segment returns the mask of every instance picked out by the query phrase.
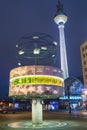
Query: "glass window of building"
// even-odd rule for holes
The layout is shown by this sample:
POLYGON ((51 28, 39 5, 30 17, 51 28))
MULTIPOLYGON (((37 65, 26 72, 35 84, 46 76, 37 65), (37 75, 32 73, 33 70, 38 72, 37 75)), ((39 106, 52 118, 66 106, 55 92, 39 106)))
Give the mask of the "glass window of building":
POLYGON ((84 59, 85 58, 85 54, 83 54, 84 59))
POLYGON ((86 80, 87 79, 87 75, 85 75, 86 80))
POLYGON ((85 71, 87 71, 87 68, 84 68, 85 71))
POLYGON ((84 51, 84 48, 82 48, 82 51, 84 51))
POLYGON ((85 46, 85 49, 87 49, 87 46, 85 46))
POLYGON ((84 65, 86 65, 86 61, 84 61, 84 65))

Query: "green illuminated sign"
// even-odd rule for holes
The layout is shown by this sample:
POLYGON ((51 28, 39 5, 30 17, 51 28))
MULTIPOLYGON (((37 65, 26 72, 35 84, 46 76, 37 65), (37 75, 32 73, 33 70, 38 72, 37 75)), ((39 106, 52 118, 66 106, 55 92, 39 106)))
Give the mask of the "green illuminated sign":
POLYGON ((36 85, 34 84, 38 85, 40 84, 43 85, 52 85, 63 86, 63 82, 62 79, 59 78, 54 76, 48 76, 38 75, 34 75, 32 76, 23 76, 11 79, 10 83, 11 81, 11 86, 21 85, 25 84, 32 85, 36 85))

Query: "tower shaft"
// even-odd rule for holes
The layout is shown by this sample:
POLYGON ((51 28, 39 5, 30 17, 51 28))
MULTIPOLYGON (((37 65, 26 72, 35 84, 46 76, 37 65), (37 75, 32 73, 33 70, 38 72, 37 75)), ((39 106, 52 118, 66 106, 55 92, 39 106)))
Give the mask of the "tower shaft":
POLYGON ((60 46, 60 58, 61 66, 61 70, 63 70, 64 79, 65 79, 69 77, 68 68, 67 58, 66 49, 65 40, 64 29, 64 25, 62 24, 63 25, 58 25, 59 30, 59 34, 60 46))

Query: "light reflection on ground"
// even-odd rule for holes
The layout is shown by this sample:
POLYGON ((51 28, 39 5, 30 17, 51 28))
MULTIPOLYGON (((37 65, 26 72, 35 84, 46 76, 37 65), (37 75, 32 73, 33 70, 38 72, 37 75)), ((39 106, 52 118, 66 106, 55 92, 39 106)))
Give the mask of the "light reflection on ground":
POLYGON ((87 122, 78 121, 74 120, 45 120, 43 121, 43 125, 39 125, 35 126, 33 125, 32 127, 32 123, 31 120, 19 120, 21 121, 13 120, 15 121, 7 120, 9 121, 5 121, 1 123, 0 124, 0 130, 27 130, 25 129, 32 130, 87 130, 87 122))
POLYGON ((43 124, 37 125, 32 125, 32 122, 26 121, 22 121, 20 122, 16 122, 8 124, 9 127, 16 128, 37 128, 35 129, 40 128, 49 128, 62 127, 66 126, 68 124, 66 122, 52 121, 44 121, 43 124))

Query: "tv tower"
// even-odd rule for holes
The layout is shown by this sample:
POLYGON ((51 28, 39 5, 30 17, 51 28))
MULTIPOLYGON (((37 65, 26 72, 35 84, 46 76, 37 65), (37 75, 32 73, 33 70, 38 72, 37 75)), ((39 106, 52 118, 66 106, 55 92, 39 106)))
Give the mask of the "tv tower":
POLYGON ((55 23, 58 25, 59 33, 60 47, 60 58, 61 66, 61 70, 63 70, 64 79, 68 78, 69 77, 68 68, 67 60, 66 47, 65 42, 64 27, 65 23, 66 23, 68 18, 66 14, 65 14, 63 10, 63 6, 60 1, 61 0, 58 0, 57 10, 56 14, 54 18, 55 23))

